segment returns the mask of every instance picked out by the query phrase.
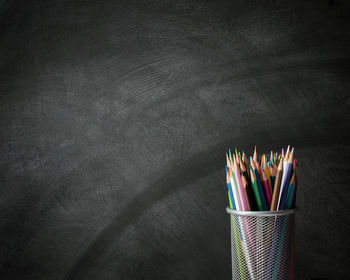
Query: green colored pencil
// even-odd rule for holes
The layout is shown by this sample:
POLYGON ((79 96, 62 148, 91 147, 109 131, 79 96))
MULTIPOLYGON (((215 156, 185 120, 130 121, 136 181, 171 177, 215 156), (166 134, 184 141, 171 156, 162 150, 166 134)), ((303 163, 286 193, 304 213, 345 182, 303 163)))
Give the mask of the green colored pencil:
POLYGON ((252 187, 254 192, 254 194, 259 211, 264 211, 264 209, 260 195, 258 188, 257 181, 254 173, 251 168, 250 171, 252 187))

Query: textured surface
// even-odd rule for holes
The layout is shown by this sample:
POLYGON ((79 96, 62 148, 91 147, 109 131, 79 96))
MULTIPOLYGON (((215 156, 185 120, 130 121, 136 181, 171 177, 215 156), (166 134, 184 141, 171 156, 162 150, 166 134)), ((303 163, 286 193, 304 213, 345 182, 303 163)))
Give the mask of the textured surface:
POLYGON ((0 279, 231 279, 230 219, 224 208, 228 204, 225 182, 224 153, 230 144, 251 153, 256 142, 260 152, 293 144, 299 161, 298 210, 296 217, 296 279, 324 278, 345 279, 348 274, 349 251, 350 149, 348 136, 350 116, 349 1, 140 1, 12 1, 0 0, 0 125, 1 129, 0 168, 0 279))
POLYGON ((288 213, 288 214, 272 216, 249 216, 231 215, 231 238, 232 260, 232 280, 257 280, 264 279, 295 280, 295 222, 294 213, 288 213))

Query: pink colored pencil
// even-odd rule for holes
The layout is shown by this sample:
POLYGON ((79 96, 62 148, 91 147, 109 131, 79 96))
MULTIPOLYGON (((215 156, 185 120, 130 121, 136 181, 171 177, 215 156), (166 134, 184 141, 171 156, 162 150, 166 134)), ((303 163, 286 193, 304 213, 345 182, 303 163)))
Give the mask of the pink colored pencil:
POLYGON ((250 209, 249 207, 246 199, 244 190, 241 177, 241 172, 238 164, 237 163, 236 159, 234 157, 233 163, 233 167, 232 169, 235 174, 235 176, 239 191, 239 195, 242 207, 241 211, 249 211, 250 209))
POLYGON ((264 189, 264 190, 266 197, 269 210, 271 206, 272 196, 271 190, 268 179, 266 175, 265 170, 262 170, 262 182, 264 189))

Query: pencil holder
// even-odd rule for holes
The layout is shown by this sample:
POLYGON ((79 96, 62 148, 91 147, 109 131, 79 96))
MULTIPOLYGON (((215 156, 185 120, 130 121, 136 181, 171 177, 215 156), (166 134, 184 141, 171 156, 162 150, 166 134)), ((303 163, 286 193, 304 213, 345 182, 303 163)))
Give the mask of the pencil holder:
POLYGON ((269 279, 275 280, 280 279, 294 279, 295 253, 295 232, 294 217, 295 209, 276 211, 237 211, 226 208, 231 217, 231 243, 232 265, 232 279, 252 279, 256 280, 269 279))

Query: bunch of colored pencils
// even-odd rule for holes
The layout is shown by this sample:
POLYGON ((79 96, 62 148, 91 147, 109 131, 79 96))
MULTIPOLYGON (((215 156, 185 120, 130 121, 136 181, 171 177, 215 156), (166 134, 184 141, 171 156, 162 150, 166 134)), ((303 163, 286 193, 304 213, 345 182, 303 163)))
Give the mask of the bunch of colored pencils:
POLYGON ((235 149, 235 153, 231 153, 230 148, 226 156, 226 180, 228 191, 228 196, 231 209, 242 211, 274 211, 295 208, 295 204, 297 187, 298 165, 297 161, 294 157, 294 148, 290 149, 289 145, 285 153, 283 148, 281 154, 271 152, 269 158, 264 154, 259 158, 255 145, 253 157, 248 158, 244 151, 241 153, 235 149))

